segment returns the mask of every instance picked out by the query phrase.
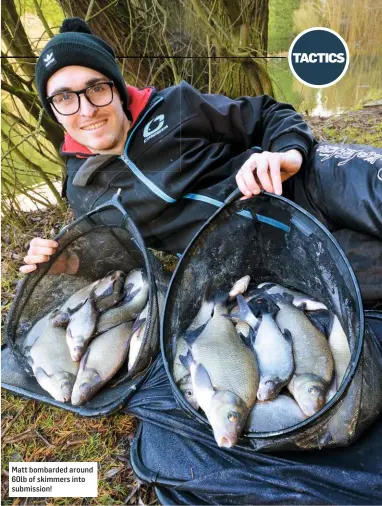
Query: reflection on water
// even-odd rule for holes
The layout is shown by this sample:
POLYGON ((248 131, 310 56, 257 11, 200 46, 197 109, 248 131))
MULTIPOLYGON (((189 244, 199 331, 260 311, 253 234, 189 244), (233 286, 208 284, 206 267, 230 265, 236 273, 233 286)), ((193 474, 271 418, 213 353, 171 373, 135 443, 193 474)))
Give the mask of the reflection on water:
POLYGON ((309 114, 312 116, 328 117, 334 114, 339 114, 345 112, 346 108, 342 107, 336 107, 334 110, 327 107, 327 96, 323 97, 323 89, 319 89, 316 93, 316 105, 309 114))
POLYGON ((350 62, 348 70, 344 77, 334 85, 323 89, 310 88, 297 81, 291 72, 286 59, 272 60, 268 66, 275 84, 276 98, 293 104, 299 111, 313 115, 327 116, 343 112, 363 105, 364 101, 382 99, 382 32, 379 25, 382 18, 382 0, 288 0, 270 0, 270 17, 269 48, 273 55, 286 55, 292 41, 297 34, 308 28, 319 26, 328 27, 340 33, 348 44, 350 55, 350 62))

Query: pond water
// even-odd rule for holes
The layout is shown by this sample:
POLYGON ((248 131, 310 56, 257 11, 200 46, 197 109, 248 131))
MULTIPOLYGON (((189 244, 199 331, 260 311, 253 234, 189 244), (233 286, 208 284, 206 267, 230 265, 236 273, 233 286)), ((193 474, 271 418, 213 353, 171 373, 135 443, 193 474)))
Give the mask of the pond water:
POLYGON ((299 111, 311 115, 329 116, 362 106, 364 102, 382 98, 382 32, 379 25, 382 18, 382 0, 270 0, 269 39, 268 50, 270 56, 281 56, 285 58, 268 60, 268 67, 274 82, 276 98, 281 101, 292 103, 299 111), (330 28, 340 33, 348 44, 350 55, 350 63, 346 75, 335 85, 321 89, 309 88, 295 79, 289 68, 287 56, 290 45, 296 35, 307 29, 316 26, 322 26, 330 28))

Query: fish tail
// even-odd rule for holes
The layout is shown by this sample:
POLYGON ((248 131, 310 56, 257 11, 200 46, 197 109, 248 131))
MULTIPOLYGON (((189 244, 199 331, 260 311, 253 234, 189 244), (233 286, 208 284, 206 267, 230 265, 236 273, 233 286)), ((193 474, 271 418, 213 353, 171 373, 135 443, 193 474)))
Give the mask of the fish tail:
POLYGON ((189 371, 191 370, 191 367, 193 363, 193 359, 192 354, 190 350, 188 350, 187 355, 179 355, 179 359, 183 366, 189 371))
POLYGON ((242 295, 238 295, 237 300, 239 308, 239 312, 235 315, 239 320, 244 321, 249 324, 252 329, 255 329, 258 323, 258 320, 252 311, 245 299, 242 295))
POLYGON ((137 330, 145 323, 146 319, 147 318, 143 318, 141 319, 137 319, 134 324, 132 328, 133 332, 135 332, 137 330))

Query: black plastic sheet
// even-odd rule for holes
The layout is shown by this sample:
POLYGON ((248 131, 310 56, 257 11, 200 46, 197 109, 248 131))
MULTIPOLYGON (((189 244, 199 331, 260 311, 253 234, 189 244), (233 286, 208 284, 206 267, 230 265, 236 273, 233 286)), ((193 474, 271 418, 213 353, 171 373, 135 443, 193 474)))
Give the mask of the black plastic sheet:
MULTIPOLYGON (((370 504, 382 504, 382 415, 350 447, 301 452, 284 452, 260 453, 240 443, 231 450, 218 448, 210 430, 202 423, 187 415, 179 406, 174 396, 160 356, 156 361, 138 392, 130 399, 124 410, 137 416, 141 421, 131 452, 131 462, 136 475, 145 482, 155 485, 158 498, 162 504, 370 504)), ((382 312, 374 311, 366 314, 367 329, 379 338, 379 346, 382 351, 382 312)))

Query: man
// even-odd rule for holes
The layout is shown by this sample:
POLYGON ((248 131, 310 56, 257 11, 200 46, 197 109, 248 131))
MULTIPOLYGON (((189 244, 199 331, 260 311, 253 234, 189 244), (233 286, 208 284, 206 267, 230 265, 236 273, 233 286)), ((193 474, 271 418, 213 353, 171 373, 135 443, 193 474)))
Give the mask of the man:
MULTIPOLYGON (((137 224, 148 246, 180 255, 199 228, 237 186, 246 198, 260 193, 261 189, 281 195, 283 182, 298 172, 314 144, 313 136, 308 126, 289 104, 278 103, 268 96, 232 100, 220 95, 203 95, 185 82, 161 91, 150 88, 140 90, 126 85, 115 60, 114 52, 106 42, 92 34, 87 24, 79 18, 72 18, 64 21, 59 34, 46 45, 37 63, 36 72, 37 89, 45 111, 66 130, 61 152, 67 163, 66 195, 77 216, 89 211, 110 198, 120 188, 123 205, 137 224)), ((36 269, 36 264, 48 260, 58 246, 54 241, 35 238, 32 242, 21 271, 25 273, 36 269)), ((63 261, 61 268, 66 271, 68 267, 63 261)))

